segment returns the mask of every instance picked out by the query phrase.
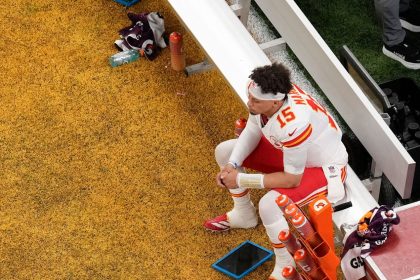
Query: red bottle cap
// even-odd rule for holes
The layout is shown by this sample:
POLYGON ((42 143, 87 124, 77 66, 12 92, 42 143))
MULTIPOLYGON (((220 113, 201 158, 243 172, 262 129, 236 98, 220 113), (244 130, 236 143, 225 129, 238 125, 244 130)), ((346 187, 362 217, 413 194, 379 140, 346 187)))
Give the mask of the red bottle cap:
POLYGON ((181 34, 178 32, 172 32, 169 37, 171 43, 177 43, 182 42, 182 34, 181 34))
POLYGON ((281 194, 276 200, 276 202, 279 207, 283 207, 286 206, 289 201, 289 197, 287 195, 281 194))
POLYGON ((289 230, 283 230, 278 234, 280 235, 278 237, 280 241, 285 242, 288 240, 289 240, 290 236, 290 234, 289 230))
POLYGON ((236 120, 235 123, 235 128, 243 128, 241 129, 245 128, 247 121, 245 118, 240 118, 236 120))
POLYGON ((290 266, 285 266, 282 271, 282 276, 287 279, 293 279, 294 276, 295 278, 296 273, 297 273, 295 268, 294 267, 289 265, 290 266))
POLYGON ((307 255, 307 252, 303 249, 299 249, 294 253, 294 257, 293 255, 295 261, 297 262, 301 261, 305 259, 307 255))
POLYGON ((289 216, 289 217, 293 217, 297 212, 298 214, 298 209, 296 205, 293 203, 289 204, 285 209, 285 214, 289 216))
POLYGON ((306 217, 302 214, 298 212, 293 216, 292 220, 292 224, 297 227, 303 225, 305 223, 306 219, 306 217))

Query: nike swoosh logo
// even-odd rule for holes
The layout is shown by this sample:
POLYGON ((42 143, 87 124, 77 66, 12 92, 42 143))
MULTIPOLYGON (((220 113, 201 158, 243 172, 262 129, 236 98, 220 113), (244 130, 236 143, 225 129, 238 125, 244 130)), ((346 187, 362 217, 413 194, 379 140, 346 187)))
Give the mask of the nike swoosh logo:
POLYGON ((291 136, 296 132, 297 128, 296 127, 293 131, 293 132, 287 134, 290 136, 291 136))

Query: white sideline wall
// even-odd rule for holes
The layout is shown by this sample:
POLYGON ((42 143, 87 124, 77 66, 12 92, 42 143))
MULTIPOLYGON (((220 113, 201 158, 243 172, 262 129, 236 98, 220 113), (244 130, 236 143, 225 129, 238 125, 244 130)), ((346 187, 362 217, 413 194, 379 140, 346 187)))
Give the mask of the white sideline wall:
POLYGON ((385 174, 394 186, 402 198, 410 198, 415 168, 415 162, 398 140, 373 106, 330 49, 293 0, 254 0, 259 6, 273 25, 286 41, 289 46, 352 130, 373 158, 378 166, 385 174))

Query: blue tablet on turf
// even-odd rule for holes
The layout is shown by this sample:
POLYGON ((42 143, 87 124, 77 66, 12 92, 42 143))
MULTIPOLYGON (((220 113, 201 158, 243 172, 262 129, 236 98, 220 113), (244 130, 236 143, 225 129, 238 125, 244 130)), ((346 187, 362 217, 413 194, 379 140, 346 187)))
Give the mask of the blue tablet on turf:
POLYGON ((232 250, 227 254, 213 264, 212 265, 213 268, 235 279, 241 279, 252 271, 260 265, 271 258, 273 254, 273 252, 261 246, 256 244, 251 241, 247 240, 232 250))
POLYGON ((127 7, 129 7, 140 1, 141 0, 113 0, 127 7))

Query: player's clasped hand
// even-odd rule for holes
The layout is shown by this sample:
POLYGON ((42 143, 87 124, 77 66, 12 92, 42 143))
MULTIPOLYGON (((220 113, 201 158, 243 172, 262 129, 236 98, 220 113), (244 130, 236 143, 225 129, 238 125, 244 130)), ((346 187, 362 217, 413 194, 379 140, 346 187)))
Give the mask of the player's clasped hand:
POLYGON ((234 168, 229 164, 228 164, 217 174, 216 178, 216 182, 218 186, 231 189, 237 188, 236 179, 236 177, 238 173, 236 169, 234 168))

